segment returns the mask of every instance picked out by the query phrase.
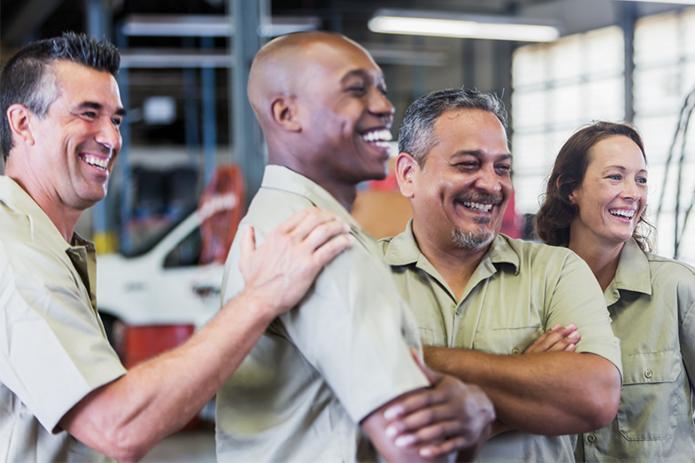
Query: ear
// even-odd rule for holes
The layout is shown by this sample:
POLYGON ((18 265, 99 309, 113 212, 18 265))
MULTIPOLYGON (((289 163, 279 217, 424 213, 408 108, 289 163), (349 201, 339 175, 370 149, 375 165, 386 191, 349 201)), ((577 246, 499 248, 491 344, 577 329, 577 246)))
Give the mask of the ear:
POLYGON ((420 167, 417 161, 407 152, 400 152, 396 160, 395 171, 401 194, 407 198, 414 198, 414 178, 420 171, 420 167))
POLYGON ((17 138, 25 144, 33 145, 35 141, 30 124, 30 119, 33 114, 24 106, 20 104, 12 104, 7 111, 7 116, 11 132, 13 138, 17 138))
POLYGON ((294 99, 284 96, 278 96, 271 102, 271 115, 273 122, 288 131, 295 132, 301 131, 301 124, 298 117, 298 108, 294 99))

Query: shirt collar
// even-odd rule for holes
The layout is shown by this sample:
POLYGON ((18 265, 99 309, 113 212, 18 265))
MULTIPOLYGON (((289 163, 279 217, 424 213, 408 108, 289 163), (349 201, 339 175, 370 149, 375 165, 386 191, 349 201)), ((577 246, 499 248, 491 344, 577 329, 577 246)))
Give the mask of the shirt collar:
POLYGON ((626 242, 621 251, 615 277, 609 286, 606 290, 606 296, 611 300, 611 304, 615 302, 619 299, 619 290, 638 292, 648 295, 652 295, 651 275, 651 271, 647 257, 633 238, 626 242))
MULTIPOLYGON (((387 263, 393 266, 401 266, 418 263, 427 260, 420 251, 414 236, 412 229, 413 218, 406 225, 406 230, 392 239, 384 256, 387 263)), ((481 261, 479 266, 492 264, 511 264, 515 270, 515 274, 518 274, 520 262, 519 256, 509 244, 508 239, 505 235, 498 234, 493 241, 488 251, 481 261)))
POLYGON ((316 206, 322 209, 330 211, 334 213, 350 225, 353 230, 361 230, 361 228, 345 208, 328 192, 323 188, 308 178, 285 167, 277 165, 267 165, 265 170, 261 186, 263 188, 286 191, 292 193, 303 196, 316 206))

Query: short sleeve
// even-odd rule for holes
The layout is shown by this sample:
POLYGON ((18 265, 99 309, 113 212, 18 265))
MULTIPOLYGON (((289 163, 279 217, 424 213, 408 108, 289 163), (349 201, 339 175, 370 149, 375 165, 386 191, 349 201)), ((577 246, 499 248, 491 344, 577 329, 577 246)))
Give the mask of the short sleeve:
POLYGON ((614 364, 622 374, 620 343, 619 339, 614 336, 611 326, 611 319, 600 286, 587 264, 573 253, 568 253, 558 279, 546 288, 549 298, 547 327, 553 326, 559 323, 563 325, 574 323, 581 334, 581 339, 576 345, 576 353, 592 353, 605 358, 614 364))
POLYGON ((4 244, 0 241, 0 306, 2 313, 0 320, 0 381, 25 404, 48 431, 53 431, 64 414, 92 390, 121 376, 126 372, 117 356, 104 337, 96 315, 86 301, 82 300, 75 284, 64 278, 51 260, 31 253, 11 257, 4 244), (40 277, 53 269, 57 277, 52 281, 40 281, 40 277), (32 265, 41 265, 40 271, 31 272, 32 265))
MULTIPOLYGON (((291 341, 328 384, 353 421, 358 423, 373 411, 393 399, 410 391, 429 386, 428 381, 413 359, 410 349, 421 350, 415 321, 399 295, 386 265, 358 239, 352 248, 342 253, 325 267, 299 306, 280 316, 284 330, 291 341)), ((225 273, 225 302, 243 289, 243 278, 238 269, 239 247, 237 242, 232 246, 225 273)), ((263 235, 256 229, 257 244, 263 235)))

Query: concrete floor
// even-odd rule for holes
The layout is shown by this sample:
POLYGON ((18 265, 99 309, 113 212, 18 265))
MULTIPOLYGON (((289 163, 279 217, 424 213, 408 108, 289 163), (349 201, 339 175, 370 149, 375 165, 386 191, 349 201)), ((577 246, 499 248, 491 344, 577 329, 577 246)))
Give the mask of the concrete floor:
POLYGON ((201 430, 182 432, 172 435, 153 448, 145 457, 142 462, 156 463, 173 462, 202 463, 216 463, 214 429, 204 429, 201 430))

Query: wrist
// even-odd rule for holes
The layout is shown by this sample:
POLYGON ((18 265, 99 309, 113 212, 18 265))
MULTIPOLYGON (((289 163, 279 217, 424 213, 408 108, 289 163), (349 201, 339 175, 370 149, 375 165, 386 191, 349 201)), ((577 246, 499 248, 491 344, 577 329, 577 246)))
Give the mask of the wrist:
POLYGON ((239 309, 243 311, 257 322, 266 326, 270 324, 282 311, 280 307, 281 302, 279 298, 274 297, 261 289, 247 286, 237 297, 239 304, 239 309))

